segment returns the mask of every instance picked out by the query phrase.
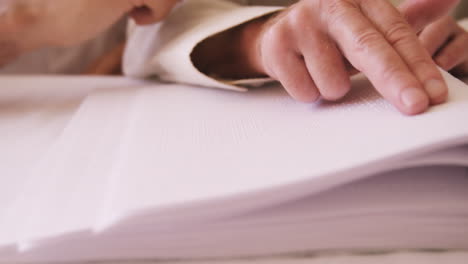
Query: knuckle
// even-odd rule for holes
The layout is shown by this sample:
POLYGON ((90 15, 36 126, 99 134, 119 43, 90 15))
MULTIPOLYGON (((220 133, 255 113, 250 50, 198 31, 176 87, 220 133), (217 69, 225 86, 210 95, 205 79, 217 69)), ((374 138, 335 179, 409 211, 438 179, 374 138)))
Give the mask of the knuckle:
POLYGON ((448 16, 434 22, 434 26, 438 27, 439 28, 444 29, 453 30, 458 26, 454 19, 448 16))
POLYGON ((403 20, 402 19, 398 19, 385 31, 384 35, 387 40, 388 40, 389 44, 393 46, 410 41, 415 40, 417 39, 415 33, 412 32, 409 25, 403 20))
POLYGON ((416 69, 434 69, 435 72, 436 70, 434 63, 429 59, 421 56, 417 56, 409 59, 409 64, 410 64, 416 69))
POLYGON ((324 0, 325 3, 321 3, 322 14, 323 13, 324 13, 329 23, 336 23, 340 21, 341 21, 344 16, 349 10, 351 8, 357 8, 356 4, 352 1, 336 0, 324 0))
POLYGON ((329 0, 324 4, 322 4, 322 7, 325 7, 328 14, 333 16, 339 16, 341 15, 349 9, 349 7, 354 7, 356 6, 352 4, 352 1, 336 0, 329 0))
POLYGON ((377 31, 369 30, 365 30, 355 36, 353 41, 354 51, 357 52, 367 52, 368 48, 374 46, 378 46, 381 41, 381 37, 377 31))
POLYGON ((307 8, 300 6, 296 7, 298 8, 294 8, 289 12, 288 17, 288 22, 291 26, 291 28, 298 29, 304 29, 308 27, 310 19, 309 20, 310 14, 307 8))
POLYGON ((288 37, 286 27, 280 24, 275 24, 265 31, 260 44, 259 49, 261 59, 267 73, 272 77, 276 76, 275 72, 275 68, 282 64, 281 60, 285 55, 285 53, 290 52, 288 49, 288 37))
POLYGON ((288 38, 289 32, 288 33, 289 30, 287 26, 283 23, 278 23, 276 24, 271 26, 265 33, 265 35, 264 40, 270 45, 278 46, 279 45, 283 45, 288 38))

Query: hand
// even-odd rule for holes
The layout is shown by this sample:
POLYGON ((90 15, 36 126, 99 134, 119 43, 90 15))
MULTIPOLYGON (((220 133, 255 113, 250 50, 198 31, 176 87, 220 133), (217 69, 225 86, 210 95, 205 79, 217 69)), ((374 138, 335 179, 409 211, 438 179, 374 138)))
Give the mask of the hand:
POLYGON ((465 76, 468 75, 468 32, 464 30, 461 26, 459 26, 455 20, 449 16, 446 16, 431 24, 422 31, 419 36, 423 44, 440 67, 447 71, 451 71, 456 74, 465 76))
MULTIPOLYGON (((386 1, 380 0, 365 1, 361 0, 303 0, 266 23, 257 38, 253 61, 256 69, 280 81, 289 93, 297 100, 308 102, 316 101, 320 96, 328 100, 337 100, 346 95, 350 88, 350 80, 344 57, 355 68, 364 73, 383 96, 405 114, 417 114, 426 110, 430 104, 438 104, 446 101, 448 89, 434 63, 419 41, 415 31, 400 13, 386 1)), ((424 1, 429 4, 419 12, 419 16, 438 16, 439 10, 446 12, 455 1, 424 1), (446 8, 440 8, 442 3, 446 8)), ((414 6, 407 4, 402 11, 414 12, 414 6)))
POLYGON ((46 46, 57 46, 62 47, 76 45, 93 38, 108 28, 128 12, 137 22, 143 24, 152 23, 162 20, 179 0, 72 0, 68 1, 48 0, 10 0, 6 5, 6 12, 0 14, 0 45, 6 47, 0 53, 0 65, 23 53, 46 46))
POLYGON ((337 100, 346 95, 350 89, 350 76, 354 68, 364 73, 383 96, 405 114, 417 114, 423 112, 432 104, 438 104, 446 101, 448 89, 441 75, 432 59, 418 39, 416 32, 431 22, 446 14, 459 1, 453 0, 409 0, 397 10, 386 0, 303 0, 276 15, 257 19, 241 26, 214 36, 201 43, 193 52, 194 63, 202 71, 224 78, 257 77, 268 76, 280 81, 291 96, 300 101, 312 102, 321 97, 328 100, 337 100))

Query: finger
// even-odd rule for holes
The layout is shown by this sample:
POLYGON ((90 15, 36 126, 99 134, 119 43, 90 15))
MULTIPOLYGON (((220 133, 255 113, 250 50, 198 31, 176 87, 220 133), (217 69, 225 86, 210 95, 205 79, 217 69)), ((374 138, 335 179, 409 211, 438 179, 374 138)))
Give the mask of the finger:
POLYGON ((300 34, 296 37, 300 43, 299 48, 304 57, 305 63, 309 73, 323 98, 329 100, 337 100, 345 96, 349 91, 351 87, 350 77, 345 66, 344 59, 335 44, 324 33, 310 34, 308 31, 308 34, 300 34))
POLYGON ((132 10, 131 10, 129 14, 134 20, 136 24, 141 25, 146 25, 151 24, 156 21, 155 20, 155 16, 153 12, 153 10, 146 6, 142 6, 140 7, 136 7, 132 10))
POLYGON ((167 0, 163 1, 147 0, 134 0, 136 7, 130 12, 130 16, 134 19, 137 24, 144 25, 151 24, 159 21, 163 19, 178 2, 180 0, 167 0))
POLYGON ((290 45, 287 41, 291 39, 287 27, 276 26, 276 28, 270 28, 270 30, 264 34, 261 47, 262 47, 261 53, 263 64, 267 74, 280 82, 291 96, 295 99, 302 102, 315 102, 320 96, 319 92, 310 75, 307 69, 304 61, 298 53, 295 48, 290 45))
POLYGON ((285 53, 277 58, 272 60, 272 64, 271 68, 274 78, 279 81, 290 95, 296 100, 302 102, 315 102, 321 96, 307 69, 304 60, 297 54, 291 53, 285 53))
POLYGON ((457 35, 456 35, 454 39, 450 41, 447 45, 445 45, 443 49, 439 51, 435 58, 436 63, 442 68, 447 71, 448 71, 459 65, 468 59, 468 49, 467 51, 468 43, 468 33, 462 33, 457 35))
POLYGON ((408 67, 413 74, 422 85, 422 87, 429 96, 432 104, 438 104, 446 101, 448 93, 448 88, 441 74, 432 58, 424 48, 420 42, 417 36, 411 27, 396 9, 386 0, 374 0, 371 2, 362 1, 361 9, 373 23, 391 45, 408 67))
POLYGON ((406 19, 416 32, 420 32, 424 27, 437 20, 443 16, 449 14, 451 9, 455 7, 460 1, 458 0, 407 0, 398 7, 400 11, 406 19))
MULTIPOLYGON (((376 30, 371 22, 362 15, 359 6, 353 6, 343 5, 334 7, 334 11, 329 19, 332 23, 327 24, 331 35, 334 38, 346 57, 353 66, 365 74, 380 93, 390 102, 402 112, 406 114, 417 114, 423 112, 428 108, 429 100, 420 83, 410 71, 405 63, 399 55, 387 41, 380 32, 376 30)), ((385 10, 381 10, 381 16, 387 16, 385 10)))
POLYGON ((434 56, 436 53, 447 41, 455 32, 455 27, 453 26, 453 22, 447 19, 442 19, 430 25, 423 30, 419 36, 421 42, 431 56, 434 56))

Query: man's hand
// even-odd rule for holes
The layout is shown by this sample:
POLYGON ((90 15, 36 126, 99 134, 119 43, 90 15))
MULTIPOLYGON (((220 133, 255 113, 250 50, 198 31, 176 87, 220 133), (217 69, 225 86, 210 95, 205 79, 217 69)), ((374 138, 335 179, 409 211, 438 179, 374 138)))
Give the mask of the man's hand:
POLYGON ((162 20, 179 0, 71 0, 67 1, 51 0, 9 0, 5 7, 6 11, 0 14, 0 46, 7 46, 11 52, 3 51, 0 55, 0 65, 5 63, 16 55, 46 46, 67 46, 76 45, 93 38, 108 28, 127 13, 134 17, 137 23, 145 24, 152 23, 162 20))
MULTIPOLYGON (((241 70, 234 73, 234 78, 240 77, 241 73, 248 77, 267 75, 280 81, 291 96, 300 101, 312 102, 321 97, 328 100, 338 100, 350 91, 350 69, 354 68, 364 73, 382 95, 402 112, 406 114, 417 114, 423 112, 432 104, 438 104, 446 101, 448 89, 434 62, 419 40, 416 32, 434 20, 446 14, 459 1, 453 0, 409 0, 398 11, 386 0, 303 0, 274 16, 255 20, 241 28, 234 29, 227 38, 231 38, 230 43, 238 43, 238 54, 230 57, 243 60, 231 63, 241 70)), ((209 72, 214 69, 214 75, 218 72, 221 77, 229 77, 219 64, 219 60, 195 63, 209 72), (214 66, 218 63, 218 69, 214 66)), ((203 54, 210 49, 209 41, 220 42, 221 35, 214 37, 201 45, 194 53, 195 60, 203 60, 203 54)))
MULTIPOLYGON (((303 0, 269 22, 257 39, 257 45, 259 52, 254 60, 258 70, 279 80, 296 100, 308 102, 317 100, 320 96, 329 100, 341 99, 350 90, 350 80, 343 55, 352 66, 366 75, 382 95, 402 112, 408 114, 417 114, 426 110, 430 104, 439 104, 446 100, 448 90, 432 59, 420 43, 414 30, 401 13, 385 0, 303 0)), ((450 1, 444 1, 448 6, 450 1)), ((429 4, 426 8, 432 8, 429 4)))
POLYGON ((421 32, 419 36, 423 44, 439 66, 448 71, 453 71, 455 74, 464 76, 468 75, 468 33, 460 26, 457 23, 452 17, 446 16, 428 26, 421 32))

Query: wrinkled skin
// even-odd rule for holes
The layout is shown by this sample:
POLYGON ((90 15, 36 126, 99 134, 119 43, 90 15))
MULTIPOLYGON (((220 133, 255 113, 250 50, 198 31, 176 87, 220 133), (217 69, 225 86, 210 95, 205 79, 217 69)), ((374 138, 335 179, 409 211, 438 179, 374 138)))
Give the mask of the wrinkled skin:
MULTIPOLYGON (((384 97, 403 113, 411 115, 423 112, 431 105, 443 103, 447 99, 448 89, 432 58, 418 38, 417 32, 433 21, 447 14, 458 1, 434 0, 409 0, 398 10, 385 0, 302 0, 276 16, 267 20, 253 39, 255 44, 248 49, 250 66, 260 74, 264 74, 280 81, 291 96, 300 101, 311 102, 321 97, 328 100, 337 100, 346 95, 351 87, 349 73, 350 66, 365 74, 384 97)), ((423 32, 422 37, 427 33, 423 32)))

